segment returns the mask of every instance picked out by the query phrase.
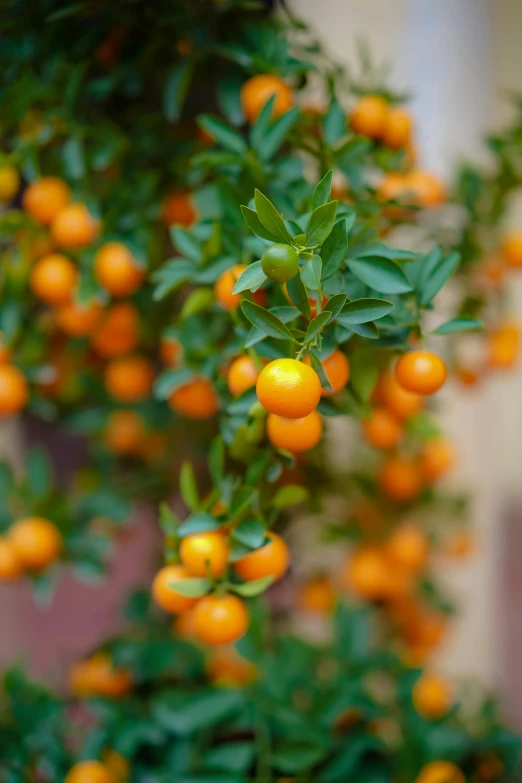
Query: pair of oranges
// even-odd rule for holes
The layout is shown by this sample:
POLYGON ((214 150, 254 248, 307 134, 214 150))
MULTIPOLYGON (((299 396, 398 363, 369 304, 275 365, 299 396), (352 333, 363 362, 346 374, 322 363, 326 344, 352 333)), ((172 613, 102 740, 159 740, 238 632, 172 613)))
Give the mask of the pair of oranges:
POLYGON ((413 127, 413 122, 410 114, 402 107, 390 105, 381 95, 366 95, 357 101, 350 114, 350 126, 357 133, 379 141, 388 147, 395 149, 407 147, 411 142, 413 127))
POLYGON ((132 690, 133 682, 130 672, 123 668, 115 667, 109 654, 103 651, 99 651, 87 659, 74 664, 69 673, 69 683, 71 691, 77 696, 81 698, 99 697, 113 699, 121 698, 126 695, 132 690))
POLYGON ((15 522, 9 530, 7 536, 0 539, 0 581, 16 581, 26 571, 34 573, 41 572, 54 563, 58 558, 63 546, 62 537, 54 524, 46 519, 38 517, 28 517, 15 522))

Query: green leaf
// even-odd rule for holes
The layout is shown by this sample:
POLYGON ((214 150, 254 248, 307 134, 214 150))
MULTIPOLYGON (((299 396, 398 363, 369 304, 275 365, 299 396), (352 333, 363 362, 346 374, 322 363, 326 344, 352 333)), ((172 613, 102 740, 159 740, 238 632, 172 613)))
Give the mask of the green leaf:
POLYGON ((334 321, 343 308, 346 302, 347 296, 343 293, 335 295, 328 300, 325 305, 325 311, 330 311, 330 322, 334 321))
POLYGON ((384 300, 367 298, 369 299, 360 299, 347 303, 337 317, 339 323, 349 328, 355 324, 360 324, 376 320, 385 316, 393 309, 394 305, 390 302, 384 300))
POLYGON ((322 245, 321 252, 321 256, 323 260, 323 279, 327 279, 335 274, 340 268, 346 257, 348 242, 346 226, 346 222, 344 219, 336 222, 330 234, 322 245))
POLYGON ((386 258, 394 261, 411 262, 420 259, 420 254, 416 252, 390 247, 381 243, 375 243, 359 253, 358 257, 376 256, 386 258))
POLYGON ((320 256, 315 253, 310 260, 306 262, 301 268, 300 273, 301 280, 306 287, 314 291, 318 291, 321 286, 322 260, 320 256))
POLYGON ((263 239, 274 242, 278 242, 279 240, 277 235, 267 230, 260 220, 256 212, 248 207, 246 206, 241 206, 241 210, 246 223, 252 232, 263 239))
POLYGON ((310 318, 310 305, 309 298, 300 276, 296 274, 286 285, 288 294, 293 303, 294 303, 302 314, 308 319, 310 318))
POLYGON ((272 506, 281 510, 293 505, 306 501, 310 495, 309 491, 304 486, 289 484, 279 488, 272 499, 272 506))
POLYGON ((272 120, 273 107, 276 95, 272 95, 268 100, 263 107, 251 129, 249 138, 251 147, 260 156, 262 150, 265 138, 269 130, 272 120))
POLYGON ((440 259, 440 249, 438 254, 435 252, 439 249, 437 248, 424 259, 425 270, 421 280, 418 286, 420 293, 419 302, 422 307, 428 306, 433 300, 436 295, 450 278, 458 267, 460 260, 460 255, 457 253, 452 253, 444 258, 440 259))
POLYGON ((313 368, 318 375, 321 382, 321 386, 327 391, 332 392, 333 390, 327 375, 322 364, 322 363, 316 353, 312 350, 310 350, 309 355, 312 368, 313 368))
POLYGON ((27 479, 28 490, 34 499, 41 499, 51 491, 53 482, 53 473, 51 463, 47 454, 43 449, 33 449, 28 454, 25 461, 25 467, 27 479))
POLYGON ((247 152, 248 147, 242 136, 235 130, 231 128, 219 119, 206 115, 200 115, 197 119, 197 124, 208 133, 220 144, 225 148, 242 156, 247 152))
POLYGON ((253 506, 258 501, 258 492, 256 488, 244 485, 243 485, 234 491, 230 505, 229 517, 229 521, 233 521, 241 516, 242 513, 253 506))
POLYGON ((379 331, 376 325, 372 322, 366 322, 368 323, 354 324, 349 327, 352 332, 362 337, 370 339, 378 339, 379 335, 379 331))
POLYGON ((196 239, 189 231, 179 226, 172 226, 169 231, 173 244, 183 256, 197 262, 201 261, 202 257, 202 249, 199 242, 196 239))
POLYGON ((330 320, 331 316, 331 311, 324 311, 311 320, 306 331, 304 339, 304 345, 310 343, 330 320))
POLYGON ((256 189, 254 198, 257 215, 260 221, 265 228, 276 237, 275 241, 291 244, 293 240, 286 227, 283 219, 273 204, 260 191, 256 189))
POLYGON ((281 116, 266 132, 258 153, 261 160, 266 161, 270 160, 277 152, 284 142, 290 130, 295 123, 299 115, 299 109, 293 108, 281 116))
POLYGON ((270 575, 258 579, 240 584, 235 584, 229 588, 242 597, 249 598, 257 596, 266 591, 267 588, 271 585, 274 580, 274 576, 270 575))
POLYGON ((162 532, 166 535, 177 535, 178 531, 179 520, 170 507, 164 502, 162 502, 159 507, 159 521, 162 532))
POLYGON ((192 463, 188 461, 184 461, 181 467, 179 477, 179 487, 181 496, 185 504, 189 510, 193 511, 199 507, 199 497, 196 479, 192 463))
POLYGON ((263 545, 265 541, 266 526, 263 520, 250 518, 241 520, 234 529, 232 534, 233 538, 253 550, 257 549, 263 545))
POLYGON ((483 322, 478 319, 467 317, 458 318, 452 319, 442 324, 433 331, 433 334, 438 335, 447 335, 455 332, 468 331, 475 331, 482 330, 484 326, 483 322))
POLYGON ((375 360, 374 351, 361 351, 350 356, 350 384, 359 400, 366 403, 370 398, 377 383, 379 375, 379 368, 375 360))
POLYGON ((216 689, 201 691, 181 689, 177 686, 170 690, 165 689, 152 699, 151 708, 153 720, 176 736, 187 737, 196 732, 214 725, 221 724, 244 709, 245 701, 245 694, 240 689, 216 689))
POLYGON ((314 209, 329 202, 331 199, 331 186, 333 173, 331 169, 321 180, 315 188, 313 193, 312 202, 312 208, 314 209))
POLYGON ((238 773, 242 772, 246 773, 252 765, 255 751, 255 747, 252 741, 237 741, 219 745, 206 751, 202 757, 205 766, 211 769, 216 769, 234 772, 238 773))
POLYGON ((337 210, 338 202, 334 200, 322 205, 318 207, 312 212, 306 231, 306 243, 308 247, 313 247, 322 243, 328 237, 332 230, 334 225, 337 210))
POLYGON ((225 461, 226 457, 224 440, 220 435, 211 442, 209 453, 209 472, 214 484, 219 484, 225 474, 225 461))
POLYGON ((410 292, 412 288, 401 268, 394 262, 386 258, 369 257, 371 258, 356 259, 348 262, 349 269, 360 280, 371 288, 381 293, 390 294, 400 294, 410 292))
POLYGON ((261 261, 256 261, 248 266, 240 275, 233 289, 233 295, 247 290, 257 289, 267 278, 262 269, 261 261))
POLYGON ((323 120, 323 133, 325 141, 330 147, 334 146, 340 139, 346 135, 347 131, 346 118, 345 113, 335 98, 330 104, 328 111, 323 120))
POLYGON ((65 173, 69 179, 78 180, 85 176, 85 165, 83 145, 78 138, 71 137, 62 145, 62 157, 65 173))
POLYGON ((202 577, 193 577, 174 581, 168 584, 169 587, 184 596, 194 598, 202 597, 210 591, 211 585, 207 579, 202 577))
POLYGON ((275 316, 265 309, 249 301, 243 301, 240 305, 245 316, 251 323, 265 334, 276 339, 292 339, 292 335, 288 328, 275 316))
POLYGON ((180 320, 184 320, 206 310, 212 305, 215 300, 214 290, 212 288, 200 287, 190 293, 183 303, 180 313, 180 320))
POLYGON ((168 399, 174 390, 186 383, 194 377, 193 371, 186 367, 181 369, 167 370, 161 373, 156 380, 154 387, 154 394, 157 399, 164 400, 168 399))
POLYGON ((272 762, 275 768, 281 772, 287 774, 296 774, 312 768, 328 754, 328 747, 314 745, 309 741, 289 740, 285 740, 277 743, 272 755, 272 762))
POLYGON ((193 65, 189 60, 185 59, 174 68, 166 80, 163 93, 163 110, 166 117, 169 122, 177 121, 180 117, 184 99, 187 92, 192 73, 193 65))
POLYGON ((156 302, 162 299, 178 287, 183 283, 191 279, 194 273, 194 264, 190 261, 177 258, 168 262, 155 273, 152 278, 157 285, 153 294, 153 298, 156 302))
POLYGON ((203 512, 196 512, 189 517, 189 518, 179 525, 177 532, 180 537, 184 537, 203 532, 215 530, 220 527, 220 522, 211 515, 203 512))

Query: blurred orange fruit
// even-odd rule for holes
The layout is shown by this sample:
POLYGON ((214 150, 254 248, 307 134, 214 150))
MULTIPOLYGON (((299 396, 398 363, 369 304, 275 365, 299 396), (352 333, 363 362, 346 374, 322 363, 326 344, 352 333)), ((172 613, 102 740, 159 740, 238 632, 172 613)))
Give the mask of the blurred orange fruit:
POLYGON ((315 410, 306 416, 298 419, 285 418, 272 413, 268 415, 266 423, 267 436, 271 444, 276 448, 296 453, 310 450, 320 441, 323 430, 323 423, 320 414, 315 410))
POLYGON ((27 517, 14 523, 8 531, 8 540, 24 568, 38 572, 46 568, 58 559, 63 546, 61 534, 52 522, 40 517, 27 517))
POLYGON ((57 253, 53 253, 38 260, 32 270, 30 280, 31 287, 35 295, 42 301, 52 305, 59 305, 68 304, 72 299, 77 283, 78 275, 76 266, 65 256, 57 253))
POLYGON ((69 201, 70 197, 70 191, 68 186, 62 179, 55 177, 44 177, 30 184, 23 193, 22 204, 23 208, 35 222, 46 226, 50 225, 57 215, 65 208, 69 201))
POLYGON ((150 396, 154 380, 154 372, 149 360, 139 355, 131 355, 125 357, 115 358, 107 365, 104 376, 105 384, 107 391, 111 397, 119 402, 130 403, 141 402, 150 396))
POLYGON ((250 124, 254 123, 263 108, 271 97, 275 96, 272 112, 272 119, 277 118, 291 109, 294 103, 292 92, 290 88, 279 76, 271 74, 259 74, 248 79, 241 88, 241 103, 245 117, 250 124))
POLYGON ((74 203, 66 206, 54 217, 51 227, 51 237, 58 247, 69 249, 79 249, 91 244, 97 236, 99 227, 98 222, 94 219, 85 205, 78 203, 74 203))
POLYGON ((235 562, 234 567, 238 575, 245 581, 252 581, 266 577, 271 576, 274 582, 280 580, 285 573, 289 565, 289 551, 286 542, 276 533, 269 531, 266 536, 271 540, 258 549, 253 551, 235 562))
POLYGON ((192 419, 205 419, 210 418, 216 414, 219 408, 219 398, 215 389, 210 380, 204 377, 197 377, 175 389, 168 400, 170 406, 178 415, 192 419))
POLYGON ((101 286, 113 296, 118 297, 130 296, 141 287, 145 274, 143 268, 139 266, 129 249, 123 244, 119 242, 111 242, 103 245, 96 254, 94 268, 95 277, 101 286))

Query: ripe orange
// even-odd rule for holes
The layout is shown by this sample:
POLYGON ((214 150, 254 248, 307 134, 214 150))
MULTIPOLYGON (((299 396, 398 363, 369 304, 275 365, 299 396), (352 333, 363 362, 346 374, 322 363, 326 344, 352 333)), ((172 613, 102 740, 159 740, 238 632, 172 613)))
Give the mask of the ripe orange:
POLYGON ((237 357, 231 364, 227 374, 227 382, 230 393, 234 396, 238 396, 248 389, 254 387, 261 371, 254 362, 248 355, 237 357))
POLYGON ((140 288, 144 278, 144 270, 137 263, 132 254, 124 244, 117 242, 111 242, 103 245, 96 254, 94 269, 95 276, 100 285, 113 296, 118 297, 130 296, 140 288))
POLYGON ((29 397, 29 392, 27 382, 24 376, 18 369, 10 364, 0 365, 0 417, 12 415, 20 412, 25 406, 29 397))
POLYGON ((298 605, 301 610, 310 613, 320 615, 326 615, 332 613, 335 607, 336 599, 334 588, 331 581, 326 576, 319 576, 308 581, 299 589, 298 596, 298 605))
POLYGON ((398 419, 403 420, 407 419, 420 412, 424 404, 423 396, 409 392, 400 385, 394 375, 389 372, 386 372, 381 375, 372 397, 374 401, 379 403, 398 419))
POLYGON ((271 444, 276 448, 296 453, 309 450, 316 446, 321 438, 323 430, 323 423, 320 414, 315 410, 306 416, 298 419, 285 418, 272 413, 268 415, 266 423, 267 436, 271 444))
POLYGON ((412 698, 415 709, 422 716, 429 719, 436 719, 440 718, 448 712, 452 704, 452 689, 450 683, 440 675, 425 673, 416 682, 412 692, 412 698))
POLYGON ((198 603, 199 599, 184 596, 169 585, 184 580, 190 576, 182 565, 166 565, 156 575, 153 581, 152 588, 153 601, 165 611, 171 613, 176 613, 184 612, 191 609, 198 603))
POLYGON ((424 766, 416 779, 414 783, 466 783, 466 780, 461 770, 454 764, 448 761, 434 761, 424 766))
POLYGON ((69 683, 71 691, 77 696, 83 698, 87 697, 120 698, 128 694, 132 688, 133 682, 131 674, 126 669, 115 667, 108 653, 100 650, 87 660, 79 661, 72 666, 69 675, 69 683))
POLYGON ((1 537, 0 540, 0 582, 15 581, 22 575, 23 569, 22 564, 12 544, 8 538, 1 537))
POLYGON ((389 589, 391 567, 384 554, 379 548, 367 546, 360 549, 353 553, 346 563, 343 574, 343 581, 348 589, 363 598, 370 600, 378 600, 386 597, 389 589))
POLYGON ((150 396, 154 380, 154 372, 149 360, 139 355, 133 355, 114 359, 106 367, 104 378, 107 391, 117 402, 134 403, 142 401, 150 396))
POLYGON ((438 206, 446 201, 447 196, 446 189, 440 178, 431 172, 420 170, 414 170, 407 176, 407 183, 408 189, 413 195, 412 202, 424 208, 430 208, 438 206))
POLYGON ((161 341, 160 350, 161 359, 165 365, 173 367, 177 365, 181 358, 183 350, 181 343, 176 338, 166 338, 161 341))
POLYGON ((5 166, 0 169, 0 203, 7 203, 13 200, 17 193, 20 187, 20 175, 17 169, 12 166, 5 166))
POLYGON ((417 526, 413 524, 403 523, 395 529, 389 538, 386 544, 385 551, 387 556, 391 561, 393 565, 402 570, 412 573, 416 573, 423 569, 427 561, 429 550, 429 545, 428 540, 424 532, 417 526))
POLYGON ((73 766, 65 778, 65 783, 117 783, 116 779, 105 765, 98 761, 82 761, 73 766))
POLYGON ((422 395, 429 395, 434 393, 442 387, 446 379, 447 373, 445 364, 437 355, 427 351, 416 350, 403 354, 398 361, 395 370, 396 379, 403 388, 411 392, 422 395))
POLYGON ((309 415, 318 405, 321 394, 321 385, 318 375, 311 367, 294 359, 282 358, 270 362, 260 373, 256 386, 257 397, 262 406, 271 413, 288 418, 302 418, 309 415))
POLYGON ((117 410, 110 413, 107 422, 105 434, 105 442, 109 450, 119 454, 134 454, 139 453, 142 447, 145 436, 145 424, 143 418, 138 412, 131 410, 117 410))
POLYGON ((271 531, 266 534, 271 541, 258 549, 255 550, 237 561, 234 566, 237 573, 244 581, 252 581, 269 576, 273 577, 274 582, 280 580, 288 568, 289 564, 289 551, 286 542, 277 534, 271 531))
POLYGON ((423 446, 420 455, 420 467, 423 479, 429 483, 433 482, 444 476, 453 466, 456 460, 456 454, 453 445, 448 439, 441 437, 429 439, 423 446))
POLYGON ((364 438, 370 445, 377 449, 388 450, 395 448, 401 440, 403 432, 401 423, 396 417, 385 408, 374 408, 369 417, 364 420, 362 425, 364 438))
POLYGON ((256 679, 257 675, 257 669, 256 665, 239 654, 233 645, 232 647, 221 647, 213 650, 206 660, 206 667, 207 673, 211 681, 216 685, 224 687, 234 687, 236 688, 246 686, 256 679))
POLYGON ((63 332, 73 337, 82 337, 90 335, 94 330, 101 316, 102 308, 99 302, 94 301, 86 305, 81 305, 75 302, 68 303, 59 307, 56 312, 56 322, 63 332))
POLYGON ((487 363, 490 368, 497 369, 509 369, 515 366, 519 355, 520 339, 520 331, 517 325, 513 324, 506 324, 499 327, 490 333, 487 338, 487 363))
POLYGON ((406 110, 401 107, 390 107, 387 112, 381 137, 382 142, 387 146, 396 149, 406 147, 410 141, 413 124, 411 116, 406 110))
POLYGON ((113 305, 104 314, 91 339, 91 344, 95 352, 103 358, 112 358, 133 351, 138 343, 138 336, 139 318, 137 309, 131 303, 121 302, 113 305))
POLYGON ((219 408, 219 398, 210 380, 204 377, 197 377, 174 390, 169 399, 169 405, 178 415, 192 419, 206 419, 215 415, 219 408))
POLYGON ((409 459, 403 458, 398 457, 389 457, 381 466, 378 479, 379 487, 383 493, 396 502, 403 503, 407 503, 413 501, 418 495, 422 487, 422 480, 419 467, 416 461, 409 459))
POLYGON ((106 749, 102 755, 102 761, 119 783, 123 783, 129 779, 131 770, 129 762, 126 758, 119 753, 111 749, 106 749))
POLYGON ((77 281, 77 270, 73 262, 63 255, 55 253, 44 257, 37 261, 32 270, 30 280, 31 288, 37 297, 48 304, 55 305, 61 305, 69 303, 73 296, 77 281))
POLYGON ((42 225, 50 225, 57 215, 65 208, 69 201, 70 197, 70 191, 67 185, 62 179, 55 177, 44 177, 30 184, 26 189, 23 195, 22 202, 23 208, 34 221, 42 225))
MULTIPOLYGON (((324 389, 320 392, 322 396, 330 396, 339 392, 347 385, 350 377, 350 367, 349 362, 345 354, 341 351, 337 349, 325 359, 321 361, 323 367, 329 380, 333 390, 330 392, 324 389)), ((311 365, 309 356, 307 356, 304 363, 311 365)))
POLYGON ((163 202, 162 209, 162 219, 167 226, 178 225, 187 228, 191 226, 196 222, 198 215, 190 192, 173 192, 166 196, 163 202))
POLYGON ((195 577, 203 577, 209 574, 216 578, 222 576, 227 567, 230 549, 225 535, 217 531, 210 531, 187 536, 181 541, 180 550, 180 559, 188 574, 195 577))
POLYGON ((513 231, 505 235, 502 242, 501 251, 507 265, 512 268, 522 268, 522 231, 513 231))
POLYGON ((271 97, 275 94, 275 99, 272 110, 272 119, 276 119, 289 110, 294 104, 292 92, 289 86, 278 76, 270 74, 259 74, 248 79, 241 88, 241 103, 245 117, 250 124, 254 123, 262 109, 271 97))
POLYGON ((242 600, 236 596, 231 594, 223 595, 211 594, 200 599, 194 610, 194 625, 197 638, 207 644, 216 645, 233 643, 243 636, 248 627, 249 619, 247 610, 242 600))
POLYGON ((357 133, 376 139, 381 137, 385 129, 389 110, 388 105, 385 99, 377 95, 366 95, 358 100, 351 112, 350 117, 350 124, 353 130, 357 133))
POLYGON ((96 237, 99 229, 98 222, 94 219, 85 205, 77 203, 66 205, 54 218, 51 227, 51 237, 58 247, 70 249, 78 249, 86 246, 92 244, 96 237))
MULTIPOLYGON (((235 285, 242 272, 246 269, 246 265, 237 264, 233 266, 222 273, 215 282, 214 289, 216 300, 224 310, 231 311, 237 308, 244 295, 243 293, 233 294, 232 292, 235 285)), ((264 303, 266 294, 263 290, 258 290, 252 296, 253 300, 260 305, 264 303)))
POLYGON ((53 563, 59 557, 63 544, 62 538, 56 526, 49 520, 38 517, 27 517, 16 522, 12 525, 8 533, 8 539, 24 568, 33 571, 41 571, 53 563))

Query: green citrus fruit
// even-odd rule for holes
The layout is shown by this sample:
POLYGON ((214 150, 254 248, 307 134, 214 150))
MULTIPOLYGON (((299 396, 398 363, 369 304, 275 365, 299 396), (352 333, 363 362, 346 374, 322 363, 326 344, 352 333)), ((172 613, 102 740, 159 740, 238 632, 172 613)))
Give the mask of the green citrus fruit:
POLYGON ((264 274, 272 281, 283 283, 291 279, 297 274, 299 267, 298 260, 298 256, 294 248, 287 244, 277 243, 266 250, 261 259, 261 263, 264 274))

